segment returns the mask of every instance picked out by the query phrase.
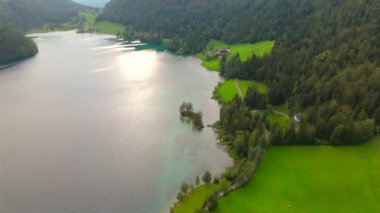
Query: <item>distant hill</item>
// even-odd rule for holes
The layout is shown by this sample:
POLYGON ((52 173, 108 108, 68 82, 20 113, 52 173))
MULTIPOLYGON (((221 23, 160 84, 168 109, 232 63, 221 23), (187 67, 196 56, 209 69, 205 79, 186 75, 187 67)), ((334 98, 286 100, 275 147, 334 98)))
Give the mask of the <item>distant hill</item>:
POLYGON ((88 9, 88 7, 81 5, 70 0, 11 0, 7 2, 7 3, 15 21, 15 24, 23 30, 26 30, 41 26, 43 24, 48 24, 52 25, 62 23, 67 21, 78 14, 78 12, 88 9))

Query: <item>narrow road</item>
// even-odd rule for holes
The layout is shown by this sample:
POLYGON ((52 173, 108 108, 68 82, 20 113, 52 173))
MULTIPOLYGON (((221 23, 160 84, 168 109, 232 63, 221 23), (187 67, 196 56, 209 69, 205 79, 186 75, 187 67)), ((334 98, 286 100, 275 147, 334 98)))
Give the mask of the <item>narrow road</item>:
MULTIPOLYGON (((288 119, 290 119, 290 117, 285 113, 278 111, 273 110, 271 111, 275 114, 277 114, 284 117, 288 119)), ((267 111, 269 110, 264 110, 254 109, 253 108, 252 113, 263 112, 267 111)))
POLYGON ((273 113, 286 117, 288 119, 290 119, 290 117, 285 113, 278 111, 272 110, 273 113))
POLYGON ((234 81, 236 89, 237 88, 240 98, 242 102, 244 101, 242 93, 240 88, 238 84, 238 80, 236 78, 234 81))
POLYGON ((268 145, 269 143, 269 132, 265 126, 265 131, 264 135, 265 133, 265 138, 268 145))

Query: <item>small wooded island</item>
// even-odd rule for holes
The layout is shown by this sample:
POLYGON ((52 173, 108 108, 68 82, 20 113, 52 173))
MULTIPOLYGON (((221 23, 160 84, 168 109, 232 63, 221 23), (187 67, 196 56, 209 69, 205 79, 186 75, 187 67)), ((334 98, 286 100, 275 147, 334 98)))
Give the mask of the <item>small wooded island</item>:
POLYGON ((188 102, 189 103, 185 102, 181 104, 180 109, 180 113, 181 117, 184 117, 189 119, 193 124, 193 126, 199 130, 202 130, 204 127, 202 120, 202 118, 203 116, 201 111, 195 112, 193 111, 193 107, 192 103, 188 102))

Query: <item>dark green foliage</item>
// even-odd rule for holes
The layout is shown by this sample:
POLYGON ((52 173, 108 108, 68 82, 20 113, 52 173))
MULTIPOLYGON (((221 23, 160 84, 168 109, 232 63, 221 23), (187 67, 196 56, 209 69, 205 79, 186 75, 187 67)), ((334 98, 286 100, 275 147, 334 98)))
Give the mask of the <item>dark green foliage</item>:
POLYGON ((206 206, 208 211, 212 211, 216 209, 217 208, 217 204, 218 198, 216 194, 212 194, 214 195, 210 195, 207 199, 205 206, 206 206))
POLYGON ((189 190, 189 185, 187 183, 183 182, 181 186, 181 192, 186 196, 189 190))
POLYGON ((185 197, 185 195, 181 192, 180 191, 177 195, 177 200, 180 201, 184 199, 185 197))
POLYGON ((195 185, 198 186, 200 185, 200 181, 199 176, 197 176, 195 181, 195 185))
POLYGON ((215 184, 219 184, 220 181, 218 177, 214 177, 213 182, 215 184))
POLYGON ((11 29, 5 26, 0 23, 0 64, 6 63, 25 58, 31 56, 35 55, 38 51, 37 47, 34 42, 30 39, 25 37, 23 33, 11 29))
POLYGON ((193 113, 192 115, 192 119, 194 126, 198 128, 198 129, 202 129, 204 128, 203 121, 202 122, 203 117, 202 112, 198 111, 200 112, 193 113))
POLYGON ((180 109, 180 114, 182 117, 186 117, 190 119, 195 127, 200 130, 204 128, 203 121, 202 122, 203 117, 202 112, 193 112, 193 106, 191 103, 187 103, 185 102, 181 104, 180 109))
POLYGON ((192 103, 189 103, 185 102, 181 104, 180 108, 180 112, 181 116, 187 117, 192 116, 193 112, 193 107, 192 103))
POLYGON ((206 171, 202 177, 202 181, 206 184, 210 184, 212 180, 212 176, 210 172, 208 171, 206 171))
POLYGON ((46 24, 53 26, 68 21, 73 17, 77 16, 78 12, 85 10, 90 8, 76 3, 75 3, 70 0, 12 0, 8 2, 10 10, 12 11, 13 17, 17 26, 24 30, 28 30, 46 24))
POLYGON ((271 40, 282 34, 289 25, 293 25, 299 16, 307 14, 309 11, 295 11, 295 9, 283 9, 283 1, 277 0, 269 2, 265 1, 239 0, 180 0, 146 0, 142 1, 136 0, 112 0, 106 7, 102 15, 98 19, 108 20, 125 24, 134 27, 126 34, 140 34, 137 36, 144 36, 148 38, 170 38, 170 48, 187 52, 199 52, 205 47, 210 38, 221 40, 227 43, 246 42, 255 42, 267 39, 271 40), (289 16, 289 14, 296 14, 296 16, 289 16), (146 32, 144 34, 137 32, 146 32))
POLYGON ((375 111, 373 114, 374 120, 375 118, 375 122, 379 127, 380 125, 380 105, 375 111))
POLYGON ((268 104, 267 99, 267 95, 259 92, 256 86, 252 86, 254 87, 249 87, 247 90, 245 98, 245 101, 249 107, 256 109, 264 109, 266 108, 268 104))
POLYGON ((242 71, 242 62, 239 54, 237 54, 230 60, 228 61, 224 58, 221 63, 222 68, 221 69, 221 75, 225 77, 226 78, 232 78, 236 76, 240 76, 240 72, 242 71))

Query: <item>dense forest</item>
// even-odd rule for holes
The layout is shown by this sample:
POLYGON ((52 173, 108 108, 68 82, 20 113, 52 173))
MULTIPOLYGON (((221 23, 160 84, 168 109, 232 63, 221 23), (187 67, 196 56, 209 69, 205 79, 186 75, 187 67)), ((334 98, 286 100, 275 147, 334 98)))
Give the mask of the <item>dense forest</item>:
MULTIPOLYGON (((307 134, 308 140, 287 139, 273 141, 277 144, 312 144, 317 143, 346 144, 361 143, 373 136, 380 125, 380 43, 378 39, 380 35, 380 1, 314 1, 313 5, 307 4, 300 0, 297 9, 303 11, 308 11, 309 15, 304 18, 298 17, 296 24, 290 25, 287 33, 277 38, 277 44, 271 55, 260 58, 254 56, 245 63, 241 62, 238 57, 225 63, 222 75, 228 78, 234 78, 253 79, 266 82, 270 89, 267 98, 262 101, 274 106, 280 104, 287 103, 291 116, 299 112, 304 112, 305 118, 300 127, 292 126, 283 131, 298 134, 307 134)), ((293 7, 289 6, 282 9, 291 12, 293 7)), ((247 97, 248 102, 251 97, 247 97)))

